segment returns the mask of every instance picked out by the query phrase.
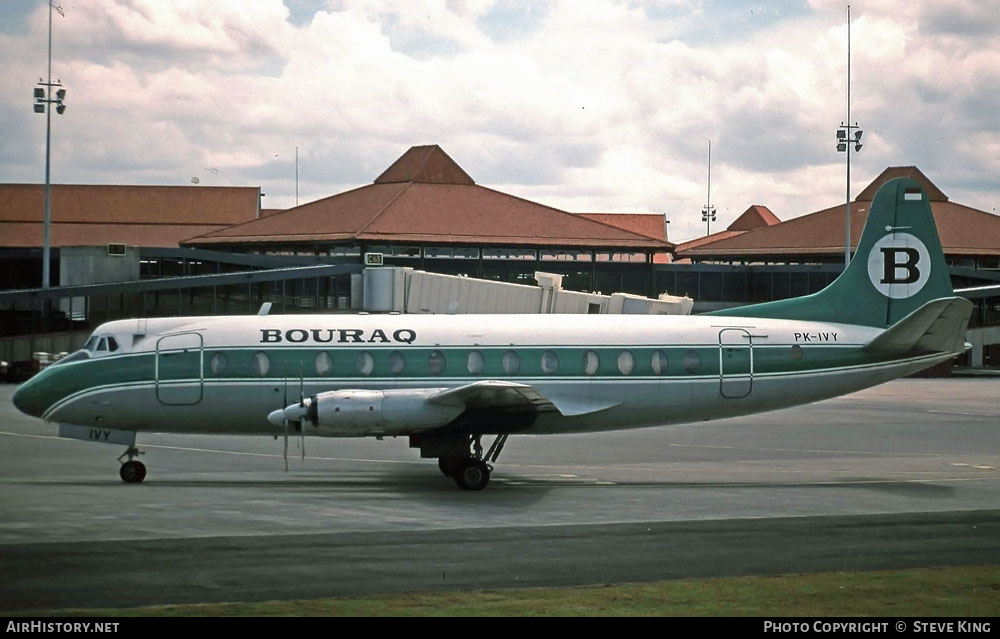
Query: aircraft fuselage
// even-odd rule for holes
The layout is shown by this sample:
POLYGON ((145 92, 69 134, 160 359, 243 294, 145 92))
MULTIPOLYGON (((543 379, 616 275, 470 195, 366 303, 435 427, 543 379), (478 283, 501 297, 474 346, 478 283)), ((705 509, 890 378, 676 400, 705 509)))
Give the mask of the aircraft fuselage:
MULTIPOLYGON (((22 410, 53 422, 152 432, 277 434, 267 414, 299 398, 332 389, 370 390, 447 389, 483 380, 503 380, 530 385, 551 400, 557 410, 540 411, 530 426, 516 425, 509 430, 533 433, 586 432, 680 423, 747 414, 810 402, 871 386, 942 361, 952 355, 928 354, 892 358, 865 353, 861 347, 883 331, 870 327, 794 320, 740 319, 703 316, 523 316, 281 315, 119 321, 103 325, 95 334, 113 337, 118 350, 49 367, 19 390, 15 401, 22 410)), ((419 414, 407 421, 365 420, 339 428, 306 429, 305 433, 328 436, 403 435, 423 431, 419 414)), ((483 431, 504 431, 494 424, 483 431)))

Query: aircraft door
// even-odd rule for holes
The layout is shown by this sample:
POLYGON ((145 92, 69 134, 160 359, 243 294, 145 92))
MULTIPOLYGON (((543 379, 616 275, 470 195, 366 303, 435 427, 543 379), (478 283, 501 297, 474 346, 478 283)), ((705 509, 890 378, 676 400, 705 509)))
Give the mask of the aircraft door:
POLYGON ((197 332, 184 332, 158 338, 156 349, 155 377, 157 398, 164 405, 190 405, 199 403, 202 399, 204 374, 203 365, 203 337, 197 332))
POLYGON ((737 328, 721 329, 719 334, 720 390, 721 395, 726 398, 737 399, 747 397, 752 390, 753 378, 753 353, 752 336, 747 330, 737 328))

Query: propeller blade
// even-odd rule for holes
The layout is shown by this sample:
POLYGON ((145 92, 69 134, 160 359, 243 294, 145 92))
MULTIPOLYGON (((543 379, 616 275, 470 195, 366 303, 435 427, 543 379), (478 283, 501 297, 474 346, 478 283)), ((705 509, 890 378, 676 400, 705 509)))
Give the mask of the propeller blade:
POLYGON ((304 400, 304 364, 300 361, 300 382, 299 405, 300 409, 299 420, 298 419, 299 426, 301 449, 301 460, 304 461, 305 457, 304 417, 306 413, 306 406, 304 400))
MULTIPOLYGON (((286 412, 282 411, 283 415, 284 435, 284 443, 283 454, 285 471, 287 474, 288 468, 288 433, 289 419, 286 412)), ((283 405, 287 407, 288 403, 287 396, 288 386, 287 363, 285 364, 284 387, 284 400, 283 405)))

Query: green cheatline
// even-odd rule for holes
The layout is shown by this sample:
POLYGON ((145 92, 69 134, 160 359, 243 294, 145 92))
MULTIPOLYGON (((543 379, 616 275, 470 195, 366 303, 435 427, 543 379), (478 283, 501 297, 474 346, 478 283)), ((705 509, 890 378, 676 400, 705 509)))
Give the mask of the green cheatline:
POLYGON ((927 569, 724 578, 580 587, 426 593, 308 600, 168 605, 118 609, 70 609, 21 611, 4 613, 31 616, 367 616, 688 616, 817 617, 868 616, 909 618, 995 616, 1000 604, 1000 571, 997 566, 964 566, 927 569))

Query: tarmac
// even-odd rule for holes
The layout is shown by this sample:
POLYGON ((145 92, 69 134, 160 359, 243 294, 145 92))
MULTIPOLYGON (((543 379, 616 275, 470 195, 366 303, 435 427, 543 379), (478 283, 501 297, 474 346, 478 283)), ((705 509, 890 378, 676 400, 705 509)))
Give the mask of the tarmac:
POLYGON ((117 474, 120 447, 57 438, 56 427, 18 413, 9 401, 15 386, 0 386, 0 611, 66 607, 115 607, 186 602, 267 600, 424 591, 582 585, 707 577, 1000 563, 1000 380, 991 378, 901 380, 838 399, 762 415, 681 426, 569 436, 511 436, 487 490, 467 493, 439 473, 435 460, 420 460, 404 439, 368 440, 306 439, 304 460, 298 438, 289 443, 289 471, 285 472, 280 438, 154 435, 139 438, 149 476, 142 485, 123 485, 117 474))

